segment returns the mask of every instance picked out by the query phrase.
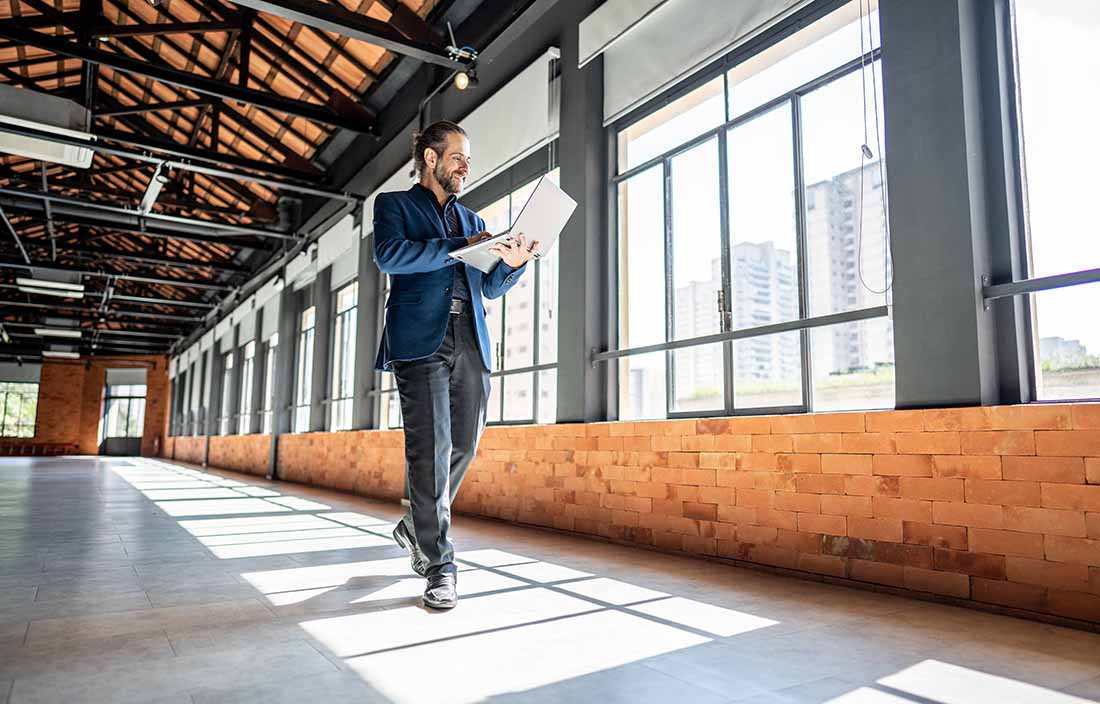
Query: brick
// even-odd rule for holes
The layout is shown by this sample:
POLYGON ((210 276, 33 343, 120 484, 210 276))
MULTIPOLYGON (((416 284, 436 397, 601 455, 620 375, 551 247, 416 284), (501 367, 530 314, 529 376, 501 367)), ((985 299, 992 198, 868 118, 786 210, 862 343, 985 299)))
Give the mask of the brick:
POLYGON ((932 457, 933 471, 933 476, 939 478, 958 478, 992 480, 1002 479, 1002 457, 998 456, 964 455, 936 455, 932 457))
POLYGON ((1065 590, 1089 591, 1089 569, 1087 565, 1055 562, 1009 555, 1006 559, 1006 576, 1009 581, 1065 590))
POLYGON ((667 461, 667 466, 688 469, 693 469, 699 467, 700 459, 698 453, 684 452, 670 452, 667 461))
POLYGON ((699 520, 713 521, 717 520, 717 504, 698 503, 685 501, 683 505, 683 517, 699 520))
POLYGON ((1100 433, 1093 430, 1073 430, 1069 431, 1035 431, 1036 454, 1043 456, 1100 456, 1100 433))
POLYGON ((685 469, 683 479, 685 484, 700 486, 716 486, 716 473, 714 469, 685 469))
POLYGON ((1034 558, 1038 559, 1044 557, 1044 543, 1043 536, 1038 534, 1022 532, 975 528, 969 528, 970 549, 977 552, 1034 558))
POLYGON ((863 560, 849 559, 849 574, 851 578, 860 581, 896 587, 904 587, 904 567, 900 565, 886 564, 863 560))
POLYGON ((924 431, 968 431, 992 429, 992 415, 990 409, 983 407, 930 409, 922 411, 923 427, 924 431))
POLYGON ((1000 529, 1004 527, 1004 507, 1000 506, 963 503, 957 502, 933 502, 933 523, 944 525, 951 525, 984 528, 1000 529))
POLYGON ((833 474, 858 475, 872 475, 872 456, 861 454, 822 454, 820 458, 820 469, 822 473, 833 474))
POLYGON ((775 544, 777 537, 777 529, 772 527, 742 525, 737 527, 737 540, 744 543, 759 544, 775 544))
POLYGON ((813 454, 778 454, 776 457, 777 467, 780 471, 806 473, 816 473, 821 471, 821 455, 813 454))
POLYGON ((873 511, 873 518, 893 518, 922 523, 932 523, 932 501, 901 498, 874 497, 872 501, 873 511))
POLYGON ((774 492, 768 490, 758 489, 737 489, 737 498, 736 496, 737 505, 751 508, 770 507, 772 503, 774 492))
POLYGON ((970 594, 970 577, 967 575, 904 566, 904 584, 906 588, 960 598, 968 598, 970 594))
POLYGON ((672 484, 683 484, 684 471, 679 468, 653 467, 650 469, 651 481, 655 483, 672 484))
POLYGON ((752 453, 740 456, 739 470, 748 471, 778 471, 778 462, 776 454, 762 453, 752 453))
POLYGON ((746 435, 767 434, 771 433, 769 417, 763 416, 756 416, 754 417, 745 417, 731 418, 727 419, 728 427, 727 432, 731 434, 742 434, 746 435))
POLYGON ((895 442, 898 454, 931 455, 941 454, 945 455, 961 453, 960 437, 958 432, 921 432, 917 433, 895 433, 895 442))
POLYGON ((838 577, 846 577, 846 560, 840 557, 800 553, 798 556, 798 569, 817 574, 823 574, 838 577))
POLYGON ((1090 484, 1100 484, 1100 458, 1085 458, 1086 481, 1090 484))
POLYGON ((1020 456, 1003 458, 1003 475, 1005 480, 1020 480, 1038 482, 1052 482, 1072 484, 1085 484, 1085 461, 1079 457, 1030 457, 1020 456))
POLYGON ((1100 513, 1086 513, 1086 525, 1087 537, 1095 539, 1100 539, 1100 513))
POLYGON ((667 516, 674 516, 679 517, 683 516, 683 502, 678 500, 651 499, 651 513, 667 516))
MULTIPOLYGON (((700 468, 708 469, 727 468, 736 468, 737 464, 737 455, 729 453, 715 453, 706 452, 698 454, 697 465, 700 468)), ((713 437, 711 436, 694 436, 697 437, 713 437)))
POLYGON ((989 580, 978 578, 972 578, 972 598, 977 601, 1015 608, 1036 611, 1044 611, 1046 604, 1047 588, 997 580, 989 580))
POLYGON ((1041 483, 1041 506, 1048 508, 1074 509, 1095 512, 1100 512, 1100 486, 1084 485, 1071 485, 1048 483, 1041 483))
POLYGON ((841 450, 845 453, 888 454, 893 454, 897 452, 894 434, 890 433, 862 433, 858 434, 842 434, 841 439, 841 450))
POLYGON ((814 433, 816 434, 796 435, 792 436, 794 452, 803 453, 835 453, 841 451, 842 435, 838 433, 814 433))
POLYGON ((666 499, 671 498, 670 485, 662 482, 639 482, 635 484, 635 495, 655 499, 666 499))
POLYGON ((808 474, 795 475, 795 489, 800 493, 829 494, 843 494, 845 477, 838 475, 808 474))
POLYGON ((721 452, 751 452, 753 435, 739 434, 737 435, 719 435, 715 437, 715 443, 714 450, 721 452))
POLYGON ((975 455, 1035 455, 1036 434, 1031 431, 980 431, 976 432, 963 432, 961 436, 963 453, 975 455))
POLYGON ((1038 482, 1016 481, 1000 481, 966 480, 965 501, 970 503, 1011 506, 1036 507, 1040 505, 1040 490, 1038 482))
POLYGON ((756 521, 759 525, 764 526, 774 527, 778 529, 797 530, 797 513, 789 511, 783 511, 772 509, 765 507, 756 508, 756 521))
POLYGON ((873 516, 872 501, 871 497, 827 494, 820 497, 820 512, 824 515, 839 515, 869 518, 873 516))
POLYGON ((902 476, 900 480, 901 484, 901 494, 903 498, 928 500, 933 501, 964 501, 964 480, 958 479, 943 479, 902 476))
POLYGON ((804 434, 817 432, 815 420, 814 416, 809 414, 789 414, 785 415, 772 416, 769 418, 770 424, 770 432, 774 434, 804 434))
POLYGON ((865 421, 865 414, 861 412, 843 412, 839 413, 821 413, 812 415, 816 431, 820 433, 862 433, 866 430, 865 421))
POLYGON ((1092 622, 1100 621, 1100 596, 1089 593, 1048 589, 1046 604, 1046 610, 1061 616, 1092 622))
POLYGON ((1079 430, 1100 430, 1100 404, 1075 404, 1070 407, 1071 414, 1072 428, 1079 430))
POLYGON ((728 504, 732 505, 736 503, 735 489, 716 487, 698 487, 698 500, 703 503, 724 504, 728 504))
POLYGON ((778 510, 799 512, 803 513, 819 513, 821 496, 814 494, 805 494, 790 492, 775 492, 773 506, 778 510))
POLYGON ((639 526, 639 514, 633 511, 617 510, 611 510, 611 522, 613 525, 630 526, 639 526))
POLYGON ((782 548, 794 550, 798 552, 810 554, 821 554, 821 549, 823 536, 818 533, 794 531, 790 530, 778 530, 776 545, 782 548))
POLYGON ((1100 567, 1090 567, 1090 591, 1095 594, 1100 595, 1100 567))
POLYGON ((699 487, 691 485, 669 485, 669 498, 676 500, 697 502, 699 498, 699 487))
POLYGON ((881 455, 875 454, 873 458, 872 470, 875 475, 932 477, 932 460, 930 455, 881 455))
POLYGON ((874 476, 870 477, 860 476, 845 476, 845 493, 851 495, 900 497, 900 477, 894 476, 874 476))
POLYGON ((665 532, 653 532, 653 542, 654 546, 662 550, 671 551, 683 551, 683 542, 684 536, 680 534, 665 532))
POLYGON ((717 541, 713 538, 707 538, 696 536, 685 536, 683 542, 683 550, 692 554, 713 556, 717 555, 717 541))
POLYGON ((727 488, 753 488, 754 484, 752 474, 731 470, 720 470, 716 471, 716 486, 727 488))
POLYGON ((843 536, 847 534, 847 520, 845 516, 839 515, 821 515, 809 513, 798 513, 797 518, 797 530, 803 532, 843 536))
POLYGON ((626 510, 642 513, 648 513, 652 512, 652 499, 636 497, 624 497, 624 506, 626 510))
POLYGON ((726 523, 735 524, 752 524, 756 522, 756 518, 757 512, 755 508, 738 506, 724 505, 718 505, 718 520, 726 523))
POLYGON ((1044 537, 1044 550, 1046 559, 1050 561, 1083 564, 1100 567, 1100 540, 1048 535, 1044 537))
POLYGON ((714 435, 693 435, 684 437, 682 443, 682 449, 686 452, 699 452, 714 451, 716 443, 714 435))
POLYGON ((1072 425, 1070 407, 1061 405, 1039 404, 991 407, 990 411, 994 430, 1013 430, 1070 429, 1072 425))
POLYGON ((1004 529, 1046 534, 1058 536, 1085 537, 1086 531, 1084 513, 1080 511, 1073 511, 1041 508, 1011 507, 1005 506, 1004 511, 1004 529))
POLYGON ((949 572, 956 572, 989 579, 1004 579, 1006 574, 1006 556, 986 554, 968 551, 962 551, 939 548, 933 548, 934 569, 949 572))
POLYGON ((848 517, 847 525, 848 535, 854 538, 861 538, 882 541, 899 543, 903 540, 902 519, 885 519, 848 517))
POLYGON ((791 435, 757 435, 752 437, 752 446, 753 452, 764 453, 789 453, 793 451, 793 443, 791 435))
POLYGON ((865 424, 867 432, 915 432, 924 430, 922 412, 918 410, 912 411, 893 411, 871 412, 865 414, 865 424))
POLYGON ((955 526, 944 526, 923 522, 916 522, 903 520, 903 541, 908 544, 963 550, 968 550, 968 528, 955 526))

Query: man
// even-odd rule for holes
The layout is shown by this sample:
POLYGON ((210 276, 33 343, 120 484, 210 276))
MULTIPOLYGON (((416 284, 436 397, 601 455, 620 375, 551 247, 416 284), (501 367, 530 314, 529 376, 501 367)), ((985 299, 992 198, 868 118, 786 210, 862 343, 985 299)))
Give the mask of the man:
POLYGON ((502 259, 488 275, 455 260, 449 253, 489 237, 482 219, 456 201, 470 170, 470 146, 463 129, 452 122, 439 121, 414 137, 414 156, 419 182, 407 191, 381 194, 376 199, 374 217, 374 256, 380 270, 391 276, 391 288, 385 311, 385 325, 375 368, 395 373, 404 423, 407 473, 406 489, 411 509, 394 530, 395 541, 410 552, 413 569, 428 579, 422 603, 431 608, 448 609, 457 605, 456 572, 453 546, 448 536, 451 504, 472 460, 485 425, 491 361, 483 298, 497 299, 512 287, 538 249, 537 242, 528 247, 523 233, 490 249, 502 259))

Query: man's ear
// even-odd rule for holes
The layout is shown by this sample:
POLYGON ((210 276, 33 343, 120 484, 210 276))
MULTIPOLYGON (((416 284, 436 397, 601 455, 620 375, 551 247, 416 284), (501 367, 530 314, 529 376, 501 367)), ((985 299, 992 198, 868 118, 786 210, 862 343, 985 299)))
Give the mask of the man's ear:
POLYGON ((432 148, 429 147, 425 148, 423 156, 425 165, 430 169, 434 169, 438 158, 438 156, 432 148))

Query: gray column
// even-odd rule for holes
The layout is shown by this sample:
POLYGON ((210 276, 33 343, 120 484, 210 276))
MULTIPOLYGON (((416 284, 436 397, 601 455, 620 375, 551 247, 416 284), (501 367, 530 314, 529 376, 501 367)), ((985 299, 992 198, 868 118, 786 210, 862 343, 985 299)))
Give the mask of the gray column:
POLYGON ((272 378, 274 387, 273 410, 268 479, 277 479, 278 444, 279 436, 290 431, 291 425, 291 406, 293 398, 295 351, 297 344, 297 323, 299 312, 295 292, 289 284, 281 290, 278 322, 279 345, 276 349, 275 362, 275 370, 272 378))
POLYGON ((219 424, 221 412, 221 397, 223 392, 224 366, 224 353, 220 352, 220 344, 216 340, 207 352, 209 369, 210 373, 207 375, 210 391, 207 404, 205 430, 205 435, 217 435, 220 429, 219 424))
POLYGON ((611 326, 609 314, 610 287, 615 284, 609 277, 607 244, 608 162, 607 130, 603 127, 603 61, 601 56, 578 70, 578 34, 575 24, 568 24, 561 36, 562 102, 559 146, 562 188, 578 201, 578 206, 558 241, 560 268, 558 319, 558 422, 590 422, 607 418, 609 402, 608 364, 593 366, 590 362, 591 352, 609 349, 611 326))
MULTIPOLYGON (((381 275, 373 259, 373 234, 359 243, 358 291, 355 358, 355 395, 353 401, 353 429, 370 429, 376 427, 375 412, 377 405, 377 397, 371 394, 378 386, 379 375, 374 369, 378 343, 381 284, 381 275)), ((363 217, 372 217, 371 213, 363 217)))
POLYGON ((261 428, 261 423, 263 396, 264 362, 265 352, 263 343, 264 335, 262 310, 257 310, 256 315, 255 330, 253 339, 255 352, 253 362, 251 396, 251 413, 248 420, 248 427, 246 432, 250 434, 259 432, 261 428))
POLYGON ((938 0, 917 3, 904 0, 882 0, 880 7, 883 48, 883 77, 890 220, 894 257, 894 322, 897 408, 991 404, 999 401, 995 320, 984 308, 980 293, 982 276, 990 273, 991 249, 985 132, 983 121, 981 8, 979 0, 938 0))
POLYGON ((331 335, 332 313, 331 267, 327 267, 319 273, 313 283, 315 314, 314 350, 312 376, 312 392, 310 422, 310 431, 324 431, 328 424, 329 407, 326 401, 330 396, 328 371, 331 363, 331 335))
POLYGON ((238 325, 233 325, 229 334, 230 344, 230 350, 233 355, 233 366, 229 373, 228 388, 222 392, 228 394, 228 406, 225 411, 228 418, 228 434, 236 434, 238 427, 238 419, 237 415, 240 409, 240 388, 242 368, 242 359, 238 345, 239 335, 238 325))

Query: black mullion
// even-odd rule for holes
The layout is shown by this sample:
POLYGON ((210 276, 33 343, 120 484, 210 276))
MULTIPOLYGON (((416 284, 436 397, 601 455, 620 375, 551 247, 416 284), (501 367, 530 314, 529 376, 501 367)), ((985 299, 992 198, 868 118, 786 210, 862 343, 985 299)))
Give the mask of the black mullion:
MULTIPOLYGON (((721 262, 721 284, 723 296, 723 303, 719 312, 720 331, 727 332, 733 326, 726 323, 731 317, 727 311, 731 311, 732 301, 732 265, 731 256, 732 236, 730 220, 728 147, 728 130, 722 130, 718 136, 719 162, 719 187, 721 262)), ((734 393, 735 375, 732 340, 722 344, 724 408, 731 414, 734 409, 734 393)))
MULTIPOLYGON (((808 252, 806 236, 802 128, 801 96, 796 94, 791 99, 792 130, 794 165, 797 268, 799 304, 799 320, 808 317, 809 302, 808 281, 808 252)), ((811 331, 803 328, 800 332, 800 344, 802 379, 802 401, 803 411, 812 409, 812 384, 811 331)))

